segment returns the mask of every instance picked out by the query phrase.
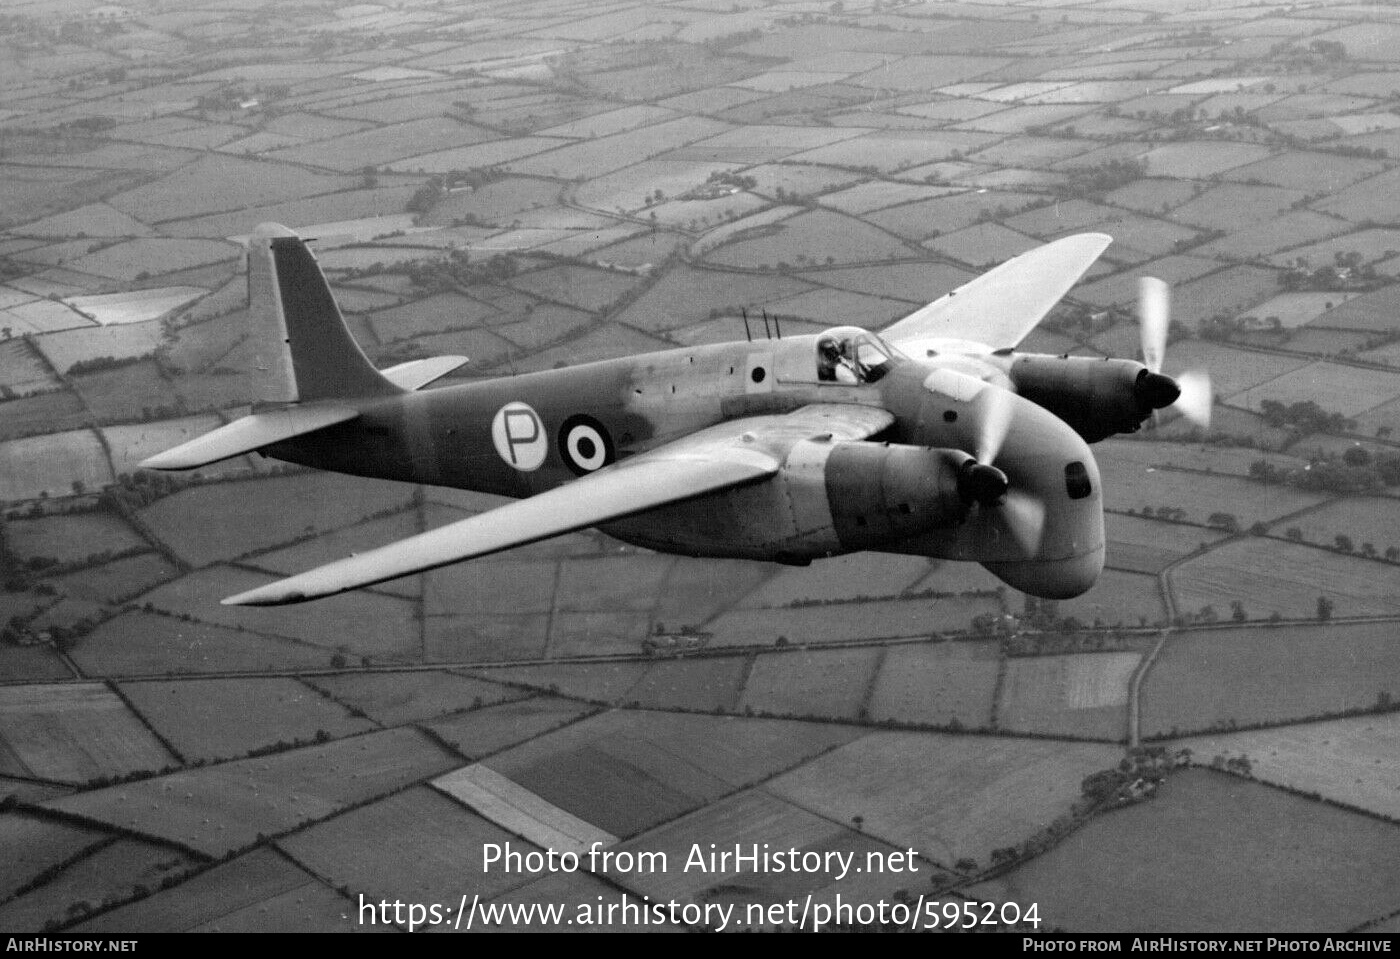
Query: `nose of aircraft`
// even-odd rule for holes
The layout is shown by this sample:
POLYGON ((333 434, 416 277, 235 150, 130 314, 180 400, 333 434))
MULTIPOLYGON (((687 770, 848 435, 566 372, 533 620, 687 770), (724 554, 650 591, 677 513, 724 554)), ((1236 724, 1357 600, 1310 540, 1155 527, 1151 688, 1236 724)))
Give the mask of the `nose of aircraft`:
POLYGON ((1009 562, 988 562, 983 565, 996 576, 1017 590, 1045 599, 1068 599, 1084 594, 1095 584, 1104 567, 1105 547, 1101 542, 1097 547, 1079 555, 1065 559, 1009 562))

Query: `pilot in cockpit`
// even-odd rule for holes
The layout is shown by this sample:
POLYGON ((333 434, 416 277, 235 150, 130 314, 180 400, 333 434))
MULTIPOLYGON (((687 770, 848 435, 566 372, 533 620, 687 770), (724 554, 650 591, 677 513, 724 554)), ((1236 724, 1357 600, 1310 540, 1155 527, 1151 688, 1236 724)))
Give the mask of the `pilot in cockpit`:
POLYGON ((856 364, 850 356, 850 342, 839 343, 834 336, 822 336, 818 342, 818 380, 828 382, 836 382, 848 385, 857 385, 860 381, 856 364))

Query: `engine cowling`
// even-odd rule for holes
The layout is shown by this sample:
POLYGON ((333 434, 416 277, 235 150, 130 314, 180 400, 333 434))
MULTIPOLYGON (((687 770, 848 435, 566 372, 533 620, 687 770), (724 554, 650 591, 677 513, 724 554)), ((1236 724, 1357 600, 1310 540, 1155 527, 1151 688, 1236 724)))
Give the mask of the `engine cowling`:
POLYGON ((644 546, 698 555, 735 556, 800 564, 821 557, 891 545, 918 535, 963 524, 976 495, 989 495, 986 477, 975 474, 973 458, 963 451, 863 441, 804 439, 794 443, 782 454, 784 466, 771 479, 657 510, 604 527, 612 536, 644 546))
POLYGON ((1115 434, 1135 432, 1152 412, 1173 402, 1179 391, 1171 378, 1152 373, 1141 363, 1122 359, 1027 354, 1016 356, 1007 372, 1018 394, 1047 409, 1065 421, 1087 442, 1093 443, 1115 434))
POLYGON ((824 480, 828 508, 835 533, 846 550, 863 550, 895 542, 933 530, 961 525, 970 509, 965 488, 972 458, 962 451, 866 442, 837 443, 826 460, 824 480))

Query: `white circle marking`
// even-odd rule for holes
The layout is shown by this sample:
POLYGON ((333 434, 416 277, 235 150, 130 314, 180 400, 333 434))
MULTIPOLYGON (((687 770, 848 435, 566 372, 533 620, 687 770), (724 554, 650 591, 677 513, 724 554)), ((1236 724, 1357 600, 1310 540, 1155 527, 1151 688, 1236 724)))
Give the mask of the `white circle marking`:
POLYGON ((585 423, 571 428, 566 438, 566 448, 568 456, 578 469, 591 473, 606 464, 607 452, 606 443, 597 429, 585 423), (586 456, 579 446, 591 444, 592 453, 586 456))
POLYGON ((520 471, 533 471, 541 466, 546 456, 548 444, 545 428, 539 416, 527 403, 514 401, 500 408, 495 415, 492 425, 492 438, 497 452, 507 464, 520 471))

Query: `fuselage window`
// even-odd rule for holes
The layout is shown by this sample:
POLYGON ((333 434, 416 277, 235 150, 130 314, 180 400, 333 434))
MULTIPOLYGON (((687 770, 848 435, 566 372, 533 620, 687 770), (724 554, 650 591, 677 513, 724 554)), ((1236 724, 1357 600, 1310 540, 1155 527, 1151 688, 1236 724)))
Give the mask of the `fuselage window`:
POLYGON ((1075 461, 1068 464, 1065 468, 1065 479, 1068 496, 1072 499, 1084 499, 1092 494, 1092 485, 1086 467, 1082 462, 1075 461))

